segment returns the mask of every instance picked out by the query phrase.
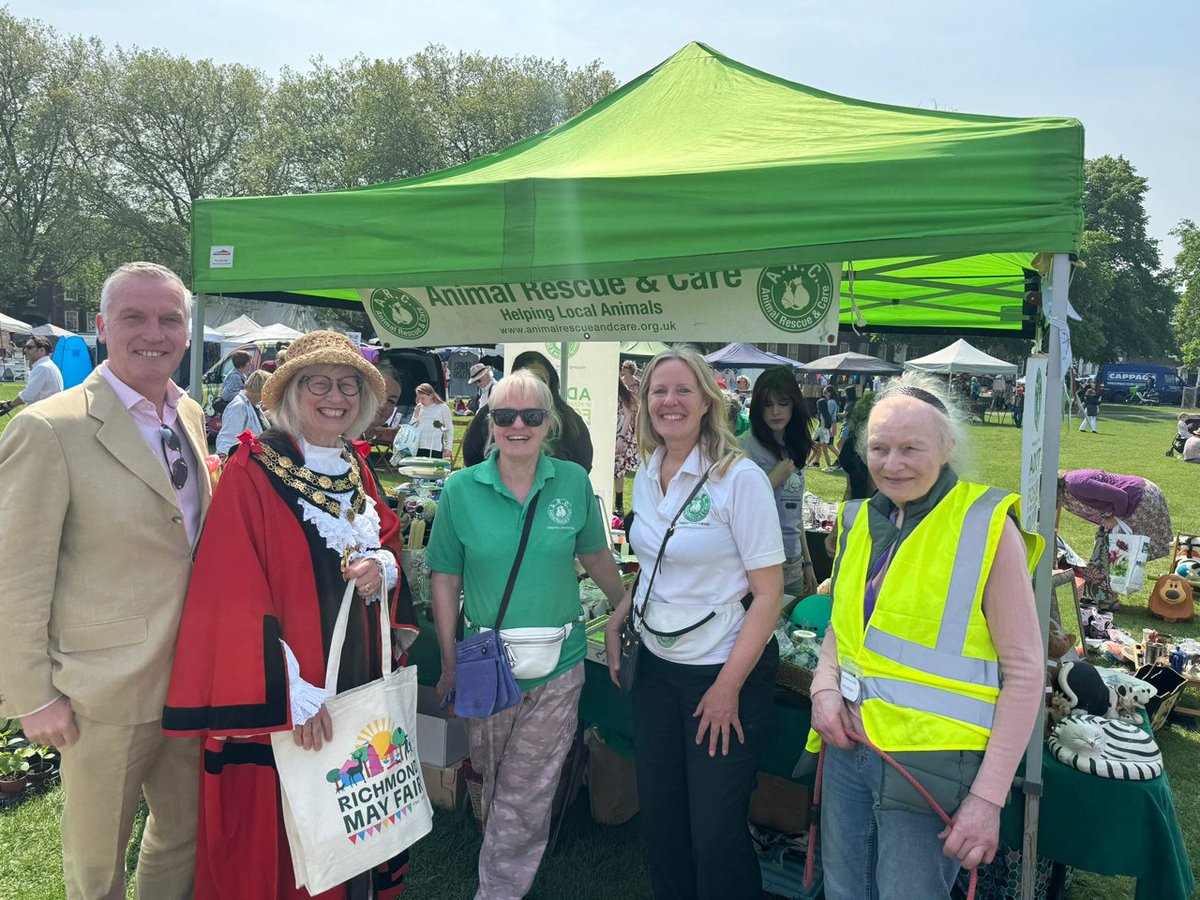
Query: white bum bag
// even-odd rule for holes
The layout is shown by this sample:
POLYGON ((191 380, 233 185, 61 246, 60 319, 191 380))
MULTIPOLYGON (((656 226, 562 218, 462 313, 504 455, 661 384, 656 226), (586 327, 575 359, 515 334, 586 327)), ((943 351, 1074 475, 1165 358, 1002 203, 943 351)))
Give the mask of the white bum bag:
POLYGON ((655 644, 654 654, 672 662, 691 663, 710 654, 739 628, 747 612, 742 599, 710 606, 682 605, 647 599, 639 614, 640 626, 644 640, 655 644))
MULTIPOLYGON (((508 652, 513 676, 518 679, 534 679, 549 675, 558 665, 563 644, 573 629, 575 623, 569 622, 559 627, 519 627, 500 630, 500 636, 508 652)), ((492 629, 480 627, 479 632, 491 631, 492 629)))

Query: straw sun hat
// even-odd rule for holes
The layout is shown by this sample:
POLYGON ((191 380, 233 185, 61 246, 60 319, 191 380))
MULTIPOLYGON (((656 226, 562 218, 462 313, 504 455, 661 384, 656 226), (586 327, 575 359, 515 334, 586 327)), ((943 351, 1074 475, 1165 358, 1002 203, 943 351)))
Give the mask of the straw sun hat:
POLYGON ((315 331, 293 341, 287 349, 286 361, 271 375, 262 391, 262 405, 268 409, 275 407, 281 399, 290 380, 306 368, 319 365, 343 365, 353 367, 362 376, 365 387, 371 391, 382 404, 386 397, 386 387, 382 377, 374 366, 367 362, 353 341, 344 335, 330 331, 315 331))

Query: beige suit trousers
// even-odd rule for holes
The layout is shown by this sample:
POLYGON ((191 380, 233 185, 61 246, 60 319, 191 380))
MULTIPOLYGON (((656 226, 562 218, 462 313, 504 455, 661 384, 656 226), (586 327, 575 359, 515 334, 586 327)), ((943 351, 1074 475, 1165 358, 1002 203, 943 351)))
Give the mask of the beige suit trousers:
POLYGON ((140 796, 144 795, 149 809, 136 872, 136 897, 140 900, 187 900, 193 896, 200 748, 199 739, 163 736, 159 721, 133 725, 109 725, 76 715, 79 742, 62 750, 61 774, 66 797, 62 826, 66 892, 69 900, 124 900, 126 893, 125 859, 140 796))

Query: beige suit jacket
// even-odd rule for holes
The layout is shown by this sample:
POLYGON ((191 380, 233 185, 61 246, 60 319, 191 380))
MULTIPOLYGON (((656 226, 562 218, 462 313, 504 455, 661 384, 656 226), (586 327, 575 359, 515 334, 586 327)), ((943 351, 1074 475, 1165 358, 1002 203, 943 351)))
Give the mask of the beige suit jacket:
MULTIPOLYGON (((132 416, 97 370, 82 385, 43 401, 16 416, 0 439, 0 712, 9 716, 26 715, 65 694, 86 718, 113 724, 145 723, 160 718, 193 554, 175 492, 162 461, 149 449, 132 416)), ((199 405, 186 396, 178 403, 179 429, 200 461, 206 454, 204 419, 199 405)), ((190 475, 200 480, 202 514, 211 500, 211 483, 203 465, 190 475)))

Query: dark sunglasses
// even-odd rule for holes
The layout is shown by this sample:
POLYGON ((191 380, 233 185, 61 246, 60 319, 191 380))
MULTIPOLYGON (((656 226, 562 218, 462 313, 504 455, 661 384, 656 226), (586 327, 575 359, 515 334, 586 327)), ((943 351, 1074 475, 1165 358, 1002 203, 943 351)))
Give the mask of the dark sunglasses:
POLYGON ((160 425, 159 431, 164 451, 164 456, 169 459, 168 450, 180 455, 170 464, 169 473, 172 484, 176 490, 180 490, 185 486, 188 476, 188 467, 186 462, 182 457, 182 448, 180 439, 177 433, 167 425, 160 425))
POLYGON ((509 408, 490 408, 490 415, 495 425, 502 427, 508 427, 513 425, 519 415, 526 426, 537 427, 543 424, 547 411, 540 408, 533 408, 520 410, 509 408))

